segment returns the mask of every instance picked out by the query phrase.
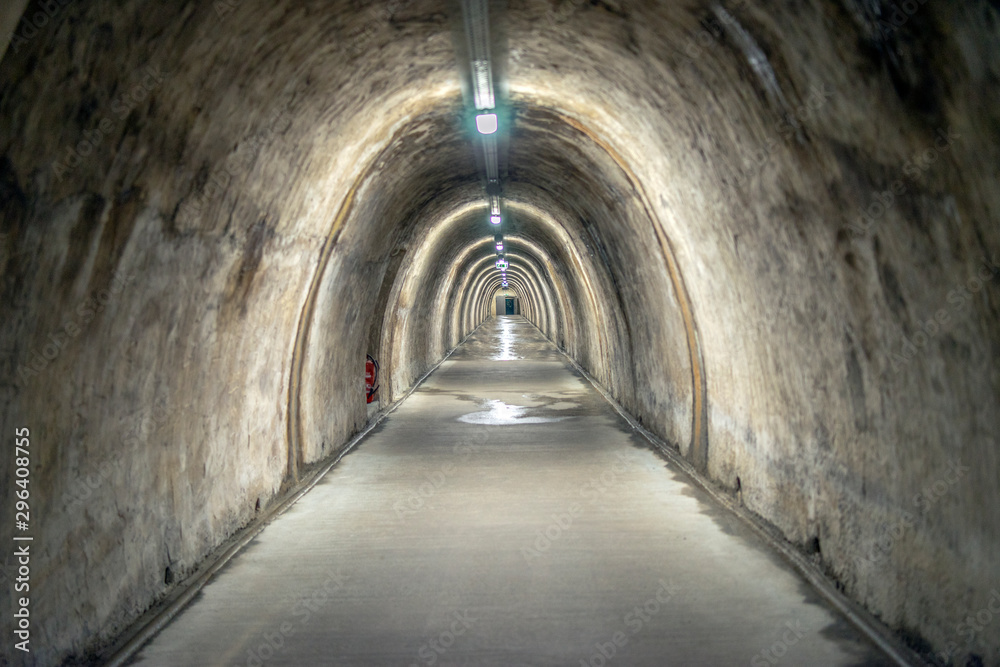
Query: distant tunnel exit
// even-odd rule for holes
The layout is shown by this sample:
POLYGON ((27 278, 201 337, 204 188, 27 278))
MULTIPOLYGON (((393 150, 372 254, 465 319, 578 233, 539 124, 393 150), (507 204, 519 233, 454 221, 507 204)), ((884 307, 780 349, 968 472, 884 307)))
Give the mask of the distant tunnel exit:
POLYGON ((517 315, 521 314, 519 299, 517 296, 497 295, 496 300, 496 315, 517 315))

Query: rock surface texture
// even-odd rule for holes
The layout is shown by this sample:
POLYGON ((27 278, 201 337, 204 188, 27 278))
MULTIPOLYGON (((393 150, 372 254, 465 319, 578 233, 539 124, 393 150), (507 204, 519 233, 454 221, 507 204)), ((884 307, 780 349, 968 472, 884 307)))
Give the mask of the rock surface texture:
MULTIPOLYGON (((645 426, 816 560, 853 597, 932 660, 1000 664, 1000 542, 1000 16, 995 1, 741 0, 732 3, 509 0, 494 20, 511 284, 527 316, 645 426)), ((386 408, 488 316, 499 286, 462 69, 459 7, 436 0, 65 1, 29 3, 0 60, 0 417, 5 445, 25 425, 32 430, 33 608, 37 665, 80 658, 110 642, 220 545, 317 464, 336 454, 368 420, 362 362, 369 353, 382 365, 378 407, 386 408)), ((0 459, 3 542, 13 534, 14 460, 0 459)))

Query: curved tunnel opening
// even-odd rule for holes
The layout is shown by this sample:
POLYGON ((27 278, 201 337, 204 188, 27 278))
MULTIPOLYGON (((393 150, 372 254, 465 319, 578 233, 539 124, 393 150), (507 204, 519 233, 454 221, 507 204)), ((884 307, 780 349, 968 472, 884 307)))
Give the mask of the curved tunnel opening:
POLYGON ((458 7, 429 0, 395 0, 387 6, 305 1, 157 5, 14 2, 0 17, 10 36, 0 66, 0 272, 3 276, 3 424, 30 426, 38 442, 32 472, 47 536, 37 549, 49 583, 37 599, 43 661, 57 662, 106 644, 235 533, 349 445, 476 329, 497 316, 496 233, 502 234, 509 287, 525 319, 583 369, 628 415, 775 532, 815 560, 838 587, 926 656, 1000 661, 996 634, 979 632, 959 647, 954 624, 990 604, 1000 520, 986 509, 1000 501, 997 348, 1000 329, 997 10, 984 0, 957 7, 924 4, 887 30, 896 5, 832 0, 793 7, 783 3, 515 2, 493 10, 504 223, 491 227, 458 7), (366 404, 363 362, 368 354, 380 364, 379 392, 366 404), (86 544, 78 563, 63 545, 86 544))
MULTIPOLYGON (((346 331, 380 358, 387 373, 380 397, 387 405, 402 396, 416 380, 486 319, 497 279, 493 244, 477 173, 467 159, 465 174, 455 173, 456 152, 470 156, 475 137, 461 131, 463 114, 452 100, 450 112, 429 111, 421 121, 399 128, 391 144, 373 159, 366 171, 378 175, 378 190, 364 195, 382 208, 353 210, 354 198, 336 215, 314 279, 315 285, 301 317, 300 337, 309 342, 312 329, 346 331), (360 302, 376 304, 366 312, 339 312, 348 292, 365 292, 360 302), (354 268, 362 260, 374 267, 393 266, 382 278, 354 268), (403 164, 390 182, 374 165, 403 164), (367 286, 341 278, 344 272, 373 278, 367 286), (409 193, 429 190, 433 196, 404 202, 409 193), (349 318, 350 326, 331 318, 349 318)), ((657 254, 671 251, 643 203, 643 194, 613 150, 593 142, 585 127, 541 109, 515 106, 511 111, 511 145, 531 147, 527 152, 512 151, 510 161, 533 166, 511 172, 505 190, 507 209, 502 230, 512 289, 521 296, 527 318, 609 389, 613 397, 634 409, 635 387, 643 382, 634 376, 633 346, 649 347, 649 336, 659 337, 658 344, 690 358, 694 332, 689 306, 676 306, 653 319, 646 315, 643 331, 630 329, 629 309, 641 309, 643 303, 677 303, 676 290, 684 287, 674 261, 657 254), (663 344, 671 332, 690 338, 663 344)), ((348 434, 314 430, 303 436, 304 415, 301 376, 310 353, 327 362, 335 351, 295 352, 290 391, 289 474, 294 477, 298 467, 329 452, 309 449, 307 443, 343 441, 348 434)), ((641 362, 643 369, 669 389, 676 414, 695 415, 696 407, 686 405, 702 385, 688 358, 641 362)), ((349 403, 358 378, 352 377, 334 392, 320 384, 310 408, 330 422, 331 403, 349 403)), ((692 424, 676 425, 685 453, 693 449, 688 434, 703 433, 700 420, 692 424)), ((316 334, 317 345, 333 345, 339 354, 345 342, 316 334)), ((333 371, 322 365, 309 368, 323 378, 333 371)), ((372 186, 366 179, 354 186, 361 192, 372 186)))

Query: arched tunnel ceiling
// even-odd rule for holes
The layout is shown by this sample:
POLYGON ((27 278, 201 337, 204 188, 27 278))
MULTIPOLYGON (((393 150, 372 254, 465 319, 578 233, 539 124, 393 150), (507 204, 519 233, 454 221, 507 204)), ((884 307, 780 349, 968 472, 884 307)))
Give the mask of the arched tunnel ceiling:
MULTIPOLYGON (((1000 580, 997 514, 979 511, 997 503, 1000 303, 996 289, 1000 160, 996 6, 983 0, 956 5, 924 3, 888 32, 877 17, 892 15, 889 2, 606 2, 511 0, 494 16, 508 274, 526 315, 632 415, 794 544, 807 545, 849 595, 928 651, 948 646, 957 616, 987 604, 987 582, 1000 580), (886 527, 898 524, 951 460, 978 463, 949 498, 920 513, 921 526, 882 549, 886 527), (885 566, 872 568, 856 556, 888 550, 885 566)), ((385 372, 377 409, 386 409, 487 317, 499 282, 463 68, 459 6, 431 0, 395 0, 389 4, 303 0, 156 3, 96 1, 61 5, 31 38, 19 23, 0 65, 0 258, 4 312, 0 335, 8 362, 1 385, 4 426, 34 420, 45 445, 38 482, 54 490, 38 509, 51 534, 39 553, 60 593, 38 598, 46 660, 81 654, 108 641, 165 591, 163 569, 185 573, 318 462, 335 454, 368 422, 359 360, 377 355, 385 372), (80 522, 69 489, 97 471, 111 470, 88 495, 89 519, 80 522), (171 416, 137 440, 129 431, 154 405, 171 416), (116 285, 112 301, 92 310, 87 299, 116 285), (73 561, 67 543, 103 556, 73 561), (74 342, 46 354, 49 333, 74 342)), ((996 636, 980 633, 963 651, 1000 660, 996 636)))

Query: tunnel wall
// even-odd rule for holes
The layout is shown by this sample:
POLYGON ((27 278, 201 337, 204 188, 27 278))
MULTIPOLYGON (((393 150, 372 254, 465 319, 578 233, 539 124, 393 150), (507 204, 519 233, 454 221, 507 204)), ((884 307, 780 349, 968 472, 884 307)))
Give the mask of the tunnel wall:
MULTIPOLYGON (((996 88, 997 13, 988 3, 920 5, 918 12, 894 18, 895 4, 812 3, 805 14, 771 4, 738 4, 734 14, 707 4, 688 13, 665 6, 563 4, 558 11, 512 12, 515 58, 510 65, 512 99, 557 110, 587 132, 622 167, 654 226, 664 230, 681 282, 674 295, 695 331, 687 350, 705 383, 705 456, 687 455, 747 506, 808 552, 852 595, 919 648, 943 660, 1000 662, 996 634, 963 626, 967 616, 987 608, 1000 570, 990 557, 1000 535, 996 517, 980 510, 999 496, 997 466, 998 330, 996 88)), ((672 441, 645 404, 613 391, 631 411, 672 441)), ((599 363, 565 345, 607 387, 599 363)), ((652 354, 634 357, 636 367, 677 344, 651 345, 652 354)), ((630 323, 645 316, 633 305, 625 310, 630 323)), ((625 265, 609 257, 612 275, 621 276, 625 265)))
MULTIPOLYGON (((505 186, 513 276, 529 317, 647 427, 814 558, 844 590, 927 654, 1000 665, 998 633, 958 630, 967 616, 987 608, 1000 569, 1000 484, 997 347, 1000 340, 997 10, 983 0, 956 6, 926 3, 887 29, 893 5, 853 2, 689 4, 509 2, 504 97, 511 110, 505 186)), ((319 460, 337 453, 368 418, 362 383, 363 356, 377 350, 387 379, 380 408, 393 401, 487 316, 497 282, 446 7, 424 0, 379 4, 244 1, 239 3, 73 3, 0 62, 0 261, 3 298, 2 424, 32 427, 38 525, 38 662, 85 654, 112 638, 319 460)))
MULTIPOLYGON (((350 25, 341 24, 337 10, 317 22, 318 3, 293 9, 221 5, 93 2, 68 5, 61 20, 2 61, 0 112, 4 318, 3 425, 30 426, 35 449, 32 461, 33 511, 36 518, 33 662, 50 664, 100 648, 123 630, 322 457, 335 454, 366 421, 362 372, 368 337, 384 313, 373 308, 397 254, 410 243, 418 212, 448 180, 469 144, 459 132, 427 129, 436 122, 451 124, 461 104, 450 37, 442 31, 413 50, 405 42, 382 51, 386 61, 361 59, 376 13, 358 14, 350 25), (425 147, 429 137, 455 135, 455 148, 426 153, 439 170, 406 155, 411 171, 387 169, 384 161, 425 147), (353 68, 317 72, 309 60, 322 50, 353 68), (407 75, 432 86, 432 94, 415 101, 405 94, 407 75), (388 62, 424 61, 399 79, 388 62), (294 42, 291 52, 266 46, 294 42)), ((414 348, 403 364, 427 369, 437 353, 414 348)), ((13 488, 3 485, 4 507, 11 505, 13 488)))

